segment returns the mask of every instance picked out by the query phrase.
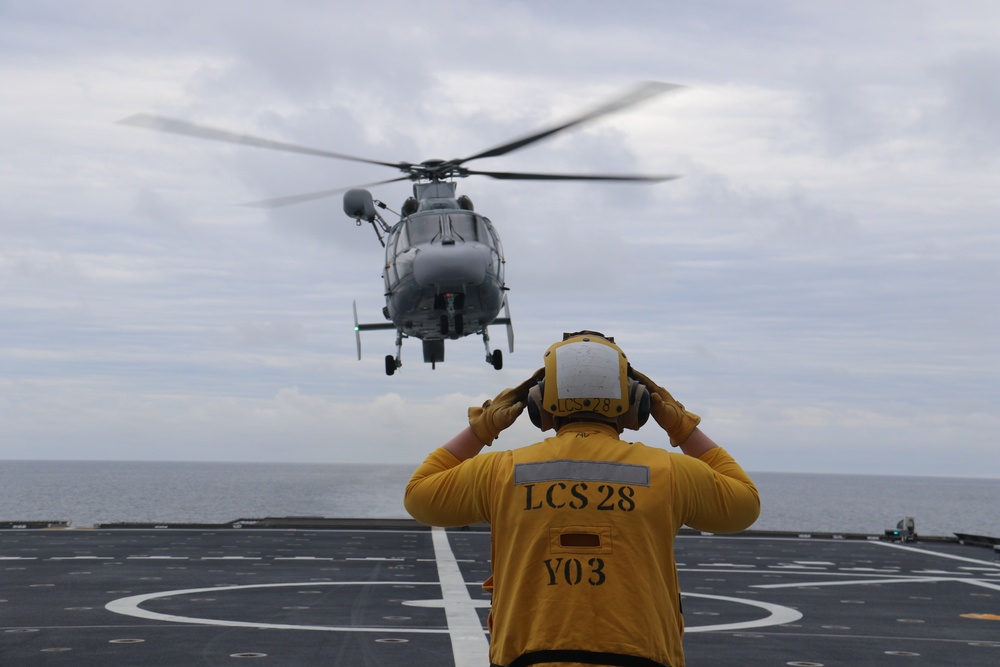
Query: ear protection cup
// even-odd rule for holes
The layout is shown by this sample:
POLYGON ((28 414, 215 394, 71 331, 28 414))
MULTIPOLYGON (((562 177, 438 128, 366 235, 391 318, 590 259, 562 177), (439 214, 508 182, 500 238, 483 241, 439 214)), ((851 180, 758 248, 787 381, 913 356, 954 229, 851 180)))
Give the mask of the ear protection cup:
POLYGON ((548 412, 541 408, 542 398, 544 391, 544 378, 529 390, 526 405, 527 410, 531 423, 543 431, 551 430, 554 427, 553 416, 548 412))
POLYGON ((618 425, 620 430, 628 429, 633 430, 639 430, 646 422, 650 415, 650 395, 645 386, 630 377, 628 381, 629 393, 629 410, 625 414, 618 418, 618 425))

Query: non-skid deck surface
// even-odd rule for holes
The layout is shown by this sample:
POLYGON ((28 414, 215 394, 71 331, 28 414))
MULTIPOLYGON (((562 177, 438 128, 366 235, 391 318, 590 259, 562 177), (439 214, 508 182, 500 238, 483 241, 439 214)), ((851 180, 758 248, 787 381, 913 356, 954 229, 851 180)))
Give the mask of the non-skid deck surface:
MULTIPOLYGON (((489 536, 487 532, 414 529, 257 530, 253 529, 0 530, 0 666, 64 665, 299 665, 483 667, 488 664, 485 625, 490 600, 479 586, 489 574, 489 536)), ((685 648, 689 665, 902 665, 1000 665, 1000 564, 989 549, 946 542, 895 544, 878 541, 757 537, 682 536, 676 541, 686 623, 685 648)))

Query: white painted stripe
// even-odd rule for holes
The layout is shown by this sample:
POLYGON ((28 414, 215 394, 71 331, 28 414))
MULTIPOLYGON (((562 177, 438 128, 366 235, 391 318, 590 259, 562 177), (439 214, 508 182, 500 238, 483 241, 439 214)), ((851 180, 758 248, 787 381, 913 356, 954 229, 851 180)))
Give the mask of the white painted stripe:
POLYGON ((814 581, 776 584, 759 584, 749 586, 752 588, 771 589, 832 586, 845 586, 856 585, 906 583, 921 583, 951 581, 963 581, 949 577, 922 577, 886 578, 880 577, 863 580, 849 580, 818 582, 814 581))
POLYGON ((871 573, 896 573, 900 572, 900 568, 896 567, 886 568, 856 567, 841 567, 840 570, 846 572, 871 573))
POLYGON ((797 621, 801 619, 804 615, 797 610, 786 606, 749 599, 703 594, 686 593, 682 592, 682 597, 693 597, 717 600, 741 604, 763 609, 770 613, 767 617, 748 621, 704 626, 684 627, 685 634, 703 632, 742 630, 780 625, 797 621))
POLYGON ((893 548, 917 553, 925 555, 951 559, 960 561, 973 563, 987 566, 996 567, 996 564, 983 560, 936 552, 924 549, 888 542, 871 542, 874 544, 889 548, 893 548))
POLYGON ((483 627, 449 543, 445 529, 434 527, 432 531, 432 536, 447 622, 454 657, 455 667, 480 667, 489 663, 489 644, 483 627))
MULTIPOLYGON (((265 623, 184 616, 154 612, 141 608, 142 603, 168 597, 174 598, 207 593, 215 595, 227 591, 285 588, 303 588, 351 586, 369 587, 374 586, 397 586, 398 582, 351 581, 347 582, 307 582, 242 585, 164 591, 116 599, 106 604, 105 608, 110 612, 148 620, 226 627, 368 633, 441 634, 447 632, 455 637, 449 614, 449 629, 407 627, 393 627, 321 626, 265 623)), ((769 615, 763 618, 744 622, 705 626, 689 627, 685 632, 704 632, 757 628, 795 622, 803 615, 794 609, 761 601, 703 594, 683 593, 683 597, 694 597, 719 600, 752 606, 768 611, 769 615)), ((455 594, 444 600, 420 600, 404 602, 407 606, 432 607, 456 608, 455 594)), ((481 656, 461 654, 455 650, 455 667, 482 667, 481 656)), ((483 643, 482 652, 488 652, 484 632, 480 626, 478 636, 483 643)), ((439 586, 433 582, 411 582, 408 586, 439 586)), ((479 606, 488 601, 473 601, 469 599, 465 607, 479 606)))
POLYGON ((971 576, 969 573, 935 569, 923 569, 921 570, 912 570, 912 573, 922 575, 937 575, 960 576, 971 576))
MULTIPOLYGON (((306 588, 314 588, 324 586, 397 586, 399 581, 387 582, 352 581, 350 582, 306 582, 225 586, 165 591, 116 599, 106 604, 104 608, 111 612, 144 619, 151 620, 214 626, 287 630, 299 630, 344 632, 442 634, 445 630, 434 628, 368 627, 342 626, 317 626, 250 622, 220 619, 191 617, 154 612, 142 609, 140 605, 150 600, 168 597, 177 597, 208 593, 217 594, 225 591, 299 587, 306 588)), ((425 585, 437 585, 430 582, 410 582, 408 586, 425 585)))
MULTIPOLYGON (((859 576, 859 573, 833 572, 826 570, 802 570, 798 569, 788 570, 735 570, 704 568, 694 568, 678 567, 678 572, 688 572, 702 574, 713 573, 740 574, 738 573, 760 575, 766 573, 781 576, 806 575, 810 577, 851 578, 859 576)), ((915 579, 912 575, 896 574, 872 574, 871 576, 880 580, 893 580, 897 579, 907 581, 915 579)), ((946 573, 950 576, 941 578, 950 578, 958 576, 970 576, 964 573, 946 573)))
POLYGON ((980 580, 959 580, 963 583, 970 584, 986 588, 1000 591, 1000 584, 994 584, 996 583, 980 580))

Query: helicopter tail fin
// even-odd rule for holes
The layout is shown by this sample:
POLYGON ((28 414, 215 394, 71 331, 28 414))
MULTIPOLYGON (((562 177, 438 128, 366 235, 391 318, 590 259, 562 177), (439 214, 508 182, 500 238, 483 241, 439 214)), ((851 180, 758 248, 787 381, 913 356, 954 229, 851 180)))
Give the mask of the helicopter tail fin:
POLYGON ((505 324, 506 329, 509 351, 512 354, 514 350, 514 337, 512 324, 509 307, 509 303, 505 295, 504 302, 505 317, 496 318, 493 323, 498 324, 505 324))
POLYGON ((356 339, 357 352, 358 360, 361 361, 361 346, 360 327, 358 318, 356 301, 353 301, 354 328, 356 339))
POLYGON ((356 338, 357 352, 359 362, 361 359, 361 341, 360 332, 367 330, 397 330, 395 324, 387 322, 386 323, 360 324, 358 318, 356 302, 353 302, 354 324, 354 329, 356 338))

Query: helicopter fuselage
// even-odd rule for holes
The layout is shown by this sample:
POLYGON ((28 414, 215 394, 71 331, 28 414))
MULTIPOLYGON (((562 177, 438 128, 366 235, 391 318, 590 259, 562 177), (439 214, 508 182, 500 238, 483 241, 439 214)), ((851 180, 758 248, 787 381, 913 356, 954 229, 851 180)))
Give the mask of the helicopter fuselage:
POLYGON ((513 352, 513 337, 504 279, 504 257, 499 237, 489 219, 475 212, 471 200, 465 196, 455 197, 455 182, 433 181, 414 183, 414 196, 405 201, 398 223, 389 227, 378 214, 367 190, 350 190, 345 196, 345 212, 360 223, 363 219, 370 222, 385 247, 383 275, 386 303, 382 313, 389 322, 360 324, 355 307, 355 325, 360 360, 360 331, 395 328, 397 354, 386 356, 386 372, 391 376, 402 363, 400 355, 403 338, 412 337, 422 340, 424 361, 433 365, 444 361, 445 341, 475 334, 483 338, 488 362, 499 371, 503 362, 501 350, 490 350, 487 327, 492 323, 506 324, 509 348, 513 352), (506 311, 505 317, 497 317, 502 309, 506 311))
POLYGON ((384 278, 386 305, 384 313, 403 334, 424 340, 455 339, 480 332, 496 319, 504 303, 504 262, 499 238, 489 220, 475 212, 459 208, 457 203, 451 201, 404 216, 391 230, 386 238, 384 278))

